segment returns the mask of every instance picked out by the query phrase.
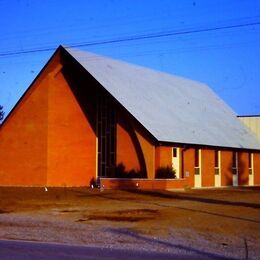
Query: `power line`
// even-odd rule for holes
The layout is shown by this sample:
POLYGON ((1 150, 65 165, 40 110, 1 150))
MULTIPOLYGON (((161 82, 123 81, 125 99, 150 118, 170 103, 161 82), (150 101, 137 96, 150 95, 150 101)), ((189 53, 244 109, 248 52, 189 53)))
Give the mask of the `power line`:
MULTIPOLYGON (((256 25, 260 25, 260 22, 251 22, 249 23, 245 23, 233 25, 219 26, 209 28, 199 29, 192 29, 180 31, 171 31, 148 34, 136 35, 125 37, 114 39, 90 42, 77 43, 68 45, 67 47, 84 47, 101 45, 133 41, 151 39, 163 37, 167 37, 179 35, 184 35, 198 33, 217 31, 229 29, 239 28, 252 26, 256 25)), ((0 53, 0 57, 10 56, 23 54, 52 51, 56 49, 56 47, 44 47, 46 48, 28 49, 29 50, 14 51, 2 53, 0 53)))

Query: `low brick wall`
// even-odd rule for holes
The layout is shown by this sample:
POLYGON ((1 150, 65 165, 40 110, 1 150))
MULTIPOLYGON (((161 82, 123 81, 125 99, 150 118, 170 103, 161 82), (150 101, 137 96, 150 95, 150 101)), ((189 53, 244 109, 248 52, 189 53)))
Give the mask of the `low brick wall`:
POLYGON ((148 179, 133 179, 111 178, 100 178, 100 185, 106 189, 142 189, 159 190, 174 189, 178 189, 185 188, 188 184, 187 180, 185 179, 152 179, 154 180, 148 179))

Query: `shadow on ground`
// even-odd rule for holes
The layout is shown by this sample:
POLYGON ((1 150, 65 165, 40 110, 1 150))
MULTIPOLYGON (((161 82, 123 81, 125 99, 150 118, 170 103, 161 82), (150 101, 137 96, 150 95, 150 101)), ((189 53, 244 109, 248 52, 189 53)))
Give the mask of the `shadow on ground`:
POLYGON ((203 203, 211 204, 215 204, 231 206, 237 206, 248 207, 256 209, 260 209, 260 204, 254 203, 235 201, 231 201, 216 199, 209 198, 203 197, 199 197, 193 194, 185 194, 173 192, 154 191, 148 190, 127 190, 128 192, 136 194, 146 195, 154 197, 170 199, 184 200, 203 203))
POLYGON ((129 229, 118 229, 108 228, 107 231, 112 233, 114 234, 127 236, 132 238, 137 239, 141 242, 144 242, 154 244, 152 245, 158 244, 167 247, 173 248, 178 250, 182 250, 186 253, 190 253, 193 255, 195 254, 202 257, 207 257, 210 259, 234 259, 236 258, 225 257, 218 254, 213 253, 201 250, 196 248, 190 247, 175 243, 156 238, 152 238, 144 236, 128 230, 129 229))

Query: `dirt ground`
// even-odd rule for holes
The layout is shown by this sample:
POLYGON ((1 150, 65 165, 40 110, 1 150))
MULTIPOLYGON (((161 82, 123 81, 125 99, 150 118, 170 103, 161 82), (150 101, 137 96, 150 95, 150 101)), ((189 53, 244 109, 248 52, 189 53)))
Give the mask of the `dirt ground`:
POLYGON ((260 259, 260 187, 248 188, 207 189, 197 190, 173 191, 157 191, 105 190, 81 188, 48 188, 48 192, 43 188, 22 188, 0 187, 0 239, 14 239, 87 245, 108 247, 151 250, 180 253, 186 252, 212 258, 223 257, 245 259, 248 255, 249 259, 260 259))

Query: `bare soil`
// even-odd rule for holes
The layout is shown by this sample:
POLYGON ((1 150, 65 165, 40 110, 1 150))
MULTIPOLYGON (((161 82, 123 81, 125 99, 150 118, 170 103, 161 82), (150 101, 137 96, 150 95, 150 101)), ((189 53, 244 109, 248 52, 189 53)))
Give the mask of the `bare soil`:
POLYGON ((198 254, 198 256, 238 258, 260 259, 260 187, 246 188, 209 189, 177 191, 104 190, 81 188, 48 188, 48 192, 41 188, 28 188, 0 187, 0 239, 14 239, 53 242, 108 247, 151 250, 166 252, 198 254))

